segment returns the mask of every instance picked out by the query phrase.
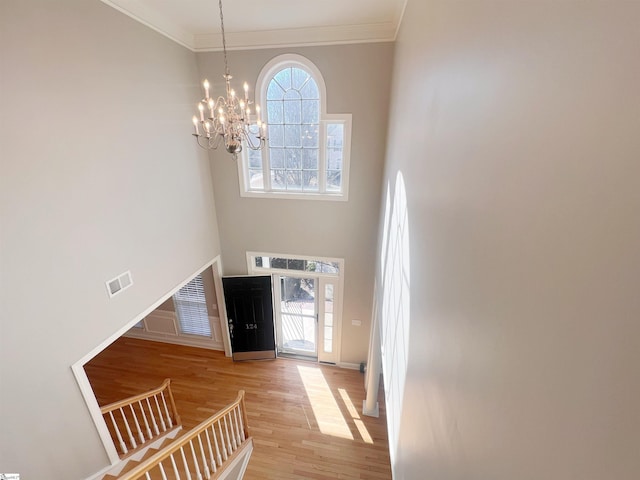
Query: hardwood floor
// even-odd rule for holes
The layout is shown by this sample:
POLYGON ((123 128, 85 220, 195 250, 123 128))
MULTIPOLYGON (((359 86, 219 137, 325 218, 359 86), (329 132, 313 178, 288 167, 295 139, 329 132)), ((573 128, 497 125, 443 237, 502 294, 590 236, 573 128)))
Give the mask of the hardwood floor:
POLYGON ((264 361, 234 362, 221 352, 122 337, 93 359, 85 368, 99 404, 104 405, 158 386, 167 378, 171 378, 176 405, 185 429, 190 429, 235 399, 238 390, 244 389, 250 431, 256 445, 245 478, 249 480, 278 479, 391 479, 383 391, 379 391, 380 418, 373 418, 360 415, 365 392, 363 375, 356 371, 297 360, 283 359, 264 361))

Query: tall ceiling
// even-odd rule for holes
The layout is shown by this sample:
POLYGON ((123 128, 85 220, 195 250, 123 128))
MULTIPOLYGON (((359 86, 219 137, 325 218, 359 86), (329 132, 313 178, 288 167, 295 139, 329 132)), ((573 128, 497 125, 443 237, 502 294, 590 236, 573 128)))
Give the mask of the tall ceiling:
MULTIPOLYGON (((223 5, 226 40, 228 49, 249 49, 296 45, 315 45, 383 41, 394 40, 397 28, 402 16, 406 0, 224 0, 223 5)), ((220 50, 222 46, 218 5, 218 0, 101 0, 106 4, 124 13, 194 51, 205 51, 220 50)))

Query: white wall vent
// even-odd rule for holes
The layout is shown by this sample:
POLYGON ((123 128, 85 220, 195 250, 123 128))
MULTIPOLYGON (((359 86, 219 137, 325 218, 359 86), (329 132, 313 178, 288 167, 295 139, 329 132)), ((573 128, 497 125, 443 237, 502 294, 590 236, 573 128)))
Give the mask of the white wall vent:
POLYGON ((106 282, 107 289, 110 297, 112 297, 128 288, 133 284, 131 274, 129 270, 113 279, 106 282))

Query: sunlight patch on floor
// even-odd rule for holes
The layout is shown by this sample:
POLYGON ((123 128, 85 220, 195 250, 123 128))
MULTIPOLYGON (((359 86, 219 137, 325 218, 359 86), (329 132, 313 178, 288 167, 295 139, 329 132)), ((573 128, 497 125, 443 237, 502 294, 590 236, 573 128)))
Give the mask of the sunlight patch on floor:
POLYGON ((364 442, 369 444, 373 444, 374 442, 362 420, 348 394, 345 389, 339 388, 338 391, 350 415, 351 415, 355 425, 359 432, 364 442))
POLYGON ((353 436, 341 411, 321 370, 318 368, 298 366, 298 371, 314 413, 320 432, 324 434, 353 440, 353 436))

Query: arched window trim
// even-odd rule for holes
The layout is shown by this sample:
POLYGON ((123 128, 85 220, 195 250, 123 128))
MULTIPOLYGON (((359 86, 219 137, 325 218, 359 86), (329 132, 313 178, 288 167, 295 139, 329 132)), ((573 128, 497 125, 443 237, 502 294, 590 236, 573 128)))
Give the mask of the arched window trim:
POLYGON ((351 148, 351 114, 328 114, 326 109, 327 97, 325 81, 319 69, 310 60, 303 56, 295 54, 284 54, 271 59, 262 69, 257 80, 255 102, 260 105, 263 113, 263 120, 267 121, 267 113, 266 94, 269 83, 275 74, 284 68, 295 67, 307 71, 313 78, 317 85, 320 97, 319 168, 319 176, 323 178, 326 174, 326 129, 328 123, 339 123, 343 125, 344 133, 342 157, 341 192, 324 191, 314 192, 272 190, 270 184, 270 176, 266 173, 269 168, 269 148, 265 149, 262 153, 265 189, 253 189, 249 187, 248 157, 246 148, 238 164, 238 168, 240 187, 240 193, 242 197, 319 200, 327 200, 348 201, 350 152, 351 148))

